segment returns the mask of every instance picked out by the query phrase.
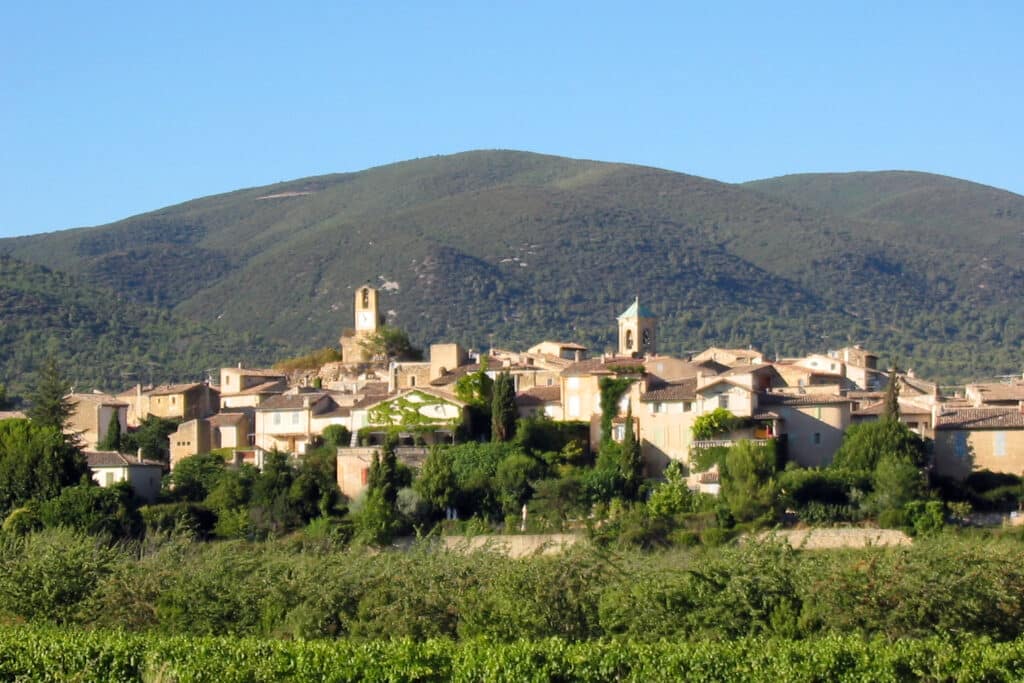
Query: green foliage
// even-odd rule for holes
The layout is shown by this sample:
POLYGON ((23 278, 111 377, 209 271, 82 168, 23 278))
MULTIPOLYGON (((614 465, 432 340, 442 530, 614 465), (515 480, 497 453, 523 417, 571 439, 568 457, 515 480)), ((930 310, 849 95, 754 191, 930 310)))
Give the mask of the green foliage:
POLYGON ((66 430, 74 408, 68 396, 71 389, 70 383, 63 374, 55 356, 48 356, 36 376, 29 398, 30 406, 27 416, 33 423, 42 427, 51 427, 62 433, 66 430))
POLYGON ((721 469, 730 447, 728 446, 699 447, 691 447, 690 456, 690 463, 695 472, 704 472, 709 470, 716 465, 721 469))
POLYGON ((63 488, 77 483, 87 472, 85 460, 80 451, 69 443, 56 427, 49 427, 27 420, 0 420, 0 514, 5 516, 11 510, 31 500, 43 501, 58 496, 63 488))
POLYGON ((601 421, 601 439, 603 443, 611 438, 612 420, 619 414, 619 403, 635 379, 628 377, 602 377, 598 380, 600 395, 601 421))
POLYGON ((737 417, 730 411, 724 408, 717 408, 709 413, 696 417, 691 428, 691 432, 693 440, 709 440, 721 435, 727 434, 735 428, 739 422, 737 417))
POLYGON ((499 463, 495 471, 494 486, 503 511, 507 515, 514 515, 520 512, 522 505, 530 499, 534 491, 532 483, 541 478, 545 470, 544 463, 531 456, 518 452, 513 451, 504 457, 499 463))
POLYGON ((56 528, 20 537, 0 536, 0 611, 25 619, 61 624, 75 620, 83 604, 110 569, 117 553, 95 538, 67 528, 56 528))
POLYGON ((497 378, 494 383, 491 412, 491 430, 492 440, 504 442, 509 441, 513 438, 516 426, 517 412, 513 379, 507 371, 498 374, 497 378))
POLYGON ((140 422, 139 427, 122 436, 122 447, 125 452, 136 453, 141 447, 143 458, 165 462, 169 462, 170 452, 169 435, 175 432, 180 424, 177 419, 163 418, 152 415, 149 415, 140 422))
POLYGON ((423 499, 441 511, 457 504, 459 492, 459 488, 454 466, 455 460, 455 452, 450 448, 442 446, 434 446, 430 452, 413 484, 415 489, 423 499))
POLYGON ((884 395, 882 416, 881 420, 899 420, 900 412, 898 398, 899 400, 899 386, 898 373, 895 362, 890 373, 884 395))
POLYGON ((216 486, 225 469, 225 462, 220 456, 212 454, 199 454, 182 459, 176 463, 174 469, 169 476, 169 482, 175 498, 187 501, 200 502, 204 500, 216 486))
POLYGON ((742 440, 730 448, 720 472, 721 495, 736 520, 742 522, 758 520, 772 513, 778 503, 777 499, 778 487, 775 479, 777 462, 773 443, 761 444, 746 440, 742 440))
POLYGON ((880 420, 851 425, 845 432, 842 443, 835 455, 832 466, 836 468, 869 472, 873 471, 884 456, 890 456, 907 461, 917 466, 923 466, 926 454, 924 441, 904 424, 896 420, 880 420))
POLYGON ((141 530, 141 519, 137 512, 130 486, 125 482, 109 487, 100 487, 90 482, 64 488, 59 496, 40 503, 38 515, 40 521, 47 527, 63 527, 77 530, 95 536, 103 536, 114 539, 129 538, 138 535, 141 530))
POLYGON ((100 450, 115 451, 121 452, 122 448, 121 446, 122 434, 118 410, 112 412, 111 417, 108 423, 106 433, 104 437, 97 445, 100 450))
POLYGON ((351 433, 348 428, 342 425, 330 425, 324 428, 322 435, 324 445, 330 448, 347 447, 351 444, 351 433))
POLYGON ((538 415, 520 419, 517 424, 516 433, 516 441, 524 451, 537 455, 548 453, 559 453, 564 451, 572 443, 582 451, 582 445, 587 443, 589 436, 589 426, 582 422, 568 422, 556 421, 545 415, 538 415))
POLYGON ((384 325, 376 331, 359 342, 362 349, 370 358, 379 358, 388 361, 421 361, 423 357, 422 349, 416 348, 411 342, 407 333, 400 328, 384 325))
POLYGON ((639 495, 643 477, 643 462, 640 442, 634 434, 634 423, 631 402, 627 407, 622 444, 620 450, 620 469, 623 479, 623 496, 628 499, 635 499, 639 495))
POLYGON ((397 504, 399 487, 397 461, 394 448, 391 444, 386 444, 382 454, 375 452, 368 479, 368 485, 365 495, 365 500, 357 518, 357 535, 363 542, 378 546, 387 545, 400 529, 400 519, 397 504))
POLYGON ((674 461, 669 464, 664 473, 665 481, 655 486, 647 502, 647 511, 654 517, 666 518, 695 510, 695 494, 689 490, 682 467, 678 462, 674 461))
POLYGON ((869 509, 878 513, 888 510, 898 510, 903 508, 909 503, 922 497, 925 489, 924 474, 914 463, 894 455, 887 454, 881 457, 872 476, 872 492, 867 501, 869 509))

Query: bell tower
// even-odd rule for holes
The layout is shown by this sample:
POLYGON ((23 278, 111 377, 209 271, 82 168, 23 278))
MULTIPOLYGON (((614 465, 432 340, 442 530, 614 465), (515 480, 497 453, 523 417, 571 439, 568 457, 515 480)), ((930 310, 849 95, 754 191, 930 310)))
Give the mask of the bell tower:
POLYGON ((377 290, 367 284, 356 289, 354 310, 355 322, 355 331, 357 336, 364 336, 373 334, 378 331, 379 325, 378 294, 377 290))
POLYGON ((618 317, 618 354, 622 356, 641 357, 656 354, 656 316, 645 307, 640 305, 638 296, 629 308, 618 317))

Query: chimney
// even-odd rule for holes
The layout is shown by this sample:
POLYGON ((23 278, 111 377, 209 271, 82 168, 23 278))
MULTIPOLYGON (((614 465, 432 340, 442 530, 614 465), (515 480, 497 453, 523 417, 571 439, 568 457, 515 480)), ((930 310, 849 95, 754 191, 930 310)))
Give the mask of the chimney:
POLYGON ((137 449, 137 453, 136 455, 138 464, 143 462, 143 450, 141 447, 137 449))
POLYGON ((237 367, 239 370, 243 369, 243 364, 240 360, 237 365, 237 367))

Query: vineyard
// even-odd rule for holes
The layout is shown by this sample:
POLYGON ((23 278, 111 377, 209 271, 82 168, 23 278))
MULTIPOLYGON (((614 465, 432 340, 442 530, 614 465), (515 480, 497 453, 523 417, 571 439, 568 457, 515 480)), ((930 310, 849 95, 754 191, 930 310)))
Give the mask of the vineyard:
POLYGON ((262 640, 249 638, 144 636, 110 632, 12 627, 0 631, 0 680, 109 682, 136 681, 244 683, 279 681, 677 681, 898 681, 921 680, 984 681, 1020 680, 1024 673, 1024 640, 996 644, 980 638, 885 641, 836 636, 799 641, 755 639, 726 641, 638 643, 634 641, 610 640, 570 643, 557 639, 509 642, 432 640, 421 642, 398 640, 315 642, 262 640))

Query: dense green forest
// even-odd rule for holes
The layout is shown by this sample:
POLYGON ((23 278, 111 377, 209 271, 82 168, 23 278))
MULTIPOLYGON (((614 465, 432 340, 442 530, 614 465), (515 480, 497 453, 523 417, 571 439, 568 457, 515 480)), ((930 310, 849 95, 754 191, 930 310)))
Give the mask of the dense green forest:
POLYGON ((69 382, 80 391, 95 388, 118 390, 135 383, 164 382, 176 379, 204 379, 208 370, 240 358, 250 362, 273 359, 277 348, 251 333, 227 333, 225 329, 188 320, 166 310, 138 304, 104 288, 86 284, 79 278, 0 255, 0 386, 5 384, 10 397, 27 395, 33 375, 46 357, 58 358, 69 382))
POLYGON ((261 335, 295 353, 335 343, 342 328, 351 325, 353 289, 367 281, 382 288, 382 309, 420 345, 446 339, 473 347, 530 345, 543 338, 575 339, 599 351, 613 345, 614 319, 636 294, 661 318, 660 350, 680 354, 710 345, 757 346, 770 356, 802 354, 859 342, 945 383, 1019 371, 1024 328, 1019 303, 1024 295, 1024 197, 950 178, 911 173, 794 176, 738 186, 650 168, 493 150, 415 160, 353 173, 309 178, 203 198, 108 225, 0 241, 0 251, 74 275, 82 282, 111 289, 134 301, 230 331, 243 341, 261 335))

